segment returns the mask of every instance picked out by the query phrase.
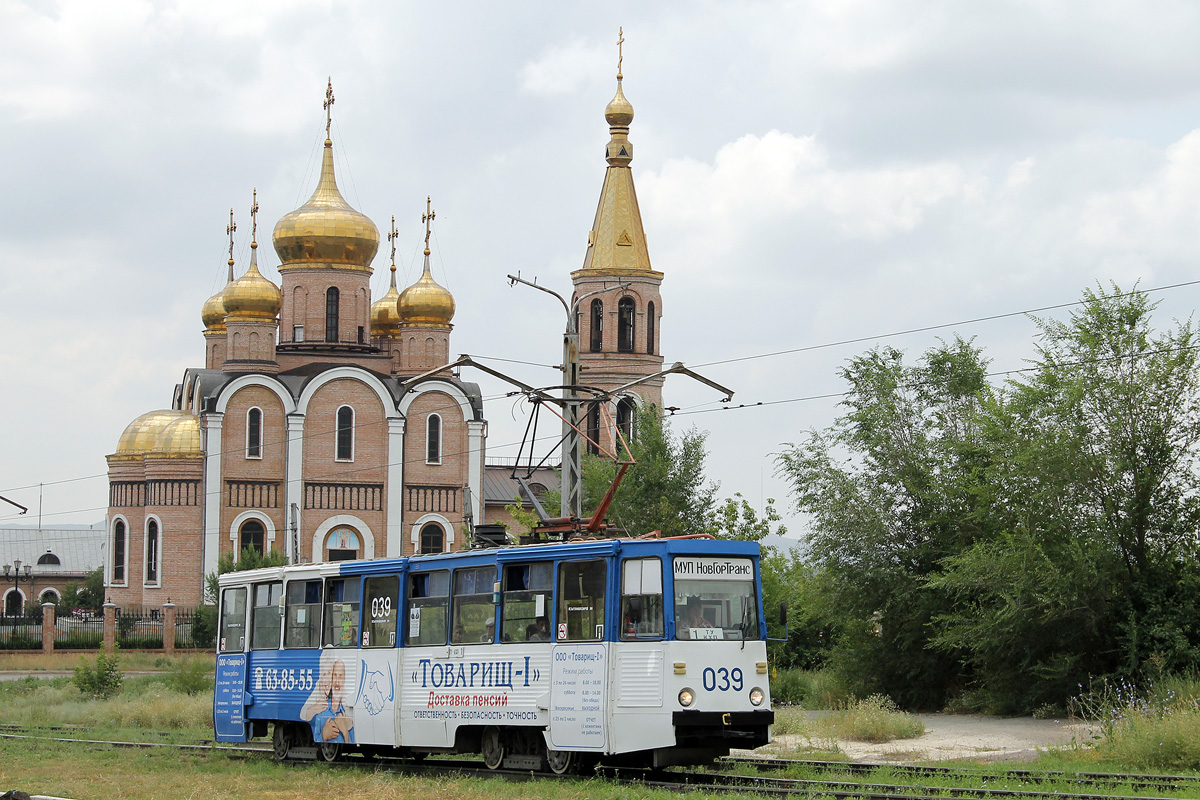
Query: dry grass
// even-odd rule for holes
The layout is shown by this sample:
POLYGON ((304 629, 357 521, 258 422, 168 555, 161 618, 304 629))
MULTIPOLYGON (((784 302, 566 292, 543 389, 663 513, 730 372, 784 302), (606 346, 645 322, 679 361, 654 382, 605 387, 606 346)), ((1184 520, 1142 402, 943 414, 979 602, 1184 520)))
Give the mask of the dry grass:
MULTIPOLYGON (((82 657, 94 661, 100 650, 86 651, 58 651, 47 654, 40 651, 0 651, 0 671, 72 671, 82 657)), ((163 670, 180 663, 192 660, 202 660, 208 663, 215 663, 215 653, 202 651, 179 654, 170 659, 165 658, 161 651, 142 651, 120 650, 121 665, 124 670, 140 671, 163 670)))
POLYGON ((901 711, 890 698, 880 695, 873 695, 862 700, 851 700, 843 709, 835 711, 818 719, 815 723, 817 733, 829 737, 876 743, 920 737, 925 733, 924 723, 916 716, 901 711))

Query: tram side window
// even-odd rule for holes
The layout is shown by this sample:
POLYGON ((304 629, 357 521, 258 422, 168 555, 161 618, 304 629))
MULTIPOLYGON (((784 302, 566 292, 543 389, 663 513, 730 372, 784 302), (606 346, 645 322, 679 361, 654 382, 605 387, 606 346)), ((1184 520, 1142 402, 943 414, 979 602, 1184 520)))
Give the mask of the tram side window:
POLYGON ((396 645, 397 622, 400 610, 399 597, 399 576, 368 577, 365 582, 365 603, 369 616, 364 633, 363 647, 392 647, 396 645))
POLYGON ((495 606, 492 601, 496 572, 496 568, 490 565, 485 567, 459 569, 454 572, 452 643, 489 642, 495 642, 495 606))
POLYGON ((244 650, 246 642, 245 633, 246 599, 247 591, 245 587, 225 589, 223 593, 220 625, 219 648, 221 652, 236 652, 244 650))
POLYGON ((354 647, 358 645, 359 617, 361 594, 361 579, 357 577, 351 578, 332 578, 327 580, 325 602, 325 621, 323 645, 339 647, 354 647))
POLYGON ((449 571, 442 570, 433 572, 410 574, 408 589, 408 604, 409 614, 407 640, 408 645, 442 645, 447 643, 447 624, 449 597, 449 571))
POLYGON ((662 563, 659 558, 644 558, 624 560, 622 568, 621 625, 620 639, 624 640, 651 639, 662 638, 664 631, 664 617, 662 563))
POLYGON ((322 592, 322 584, 320 580, 288 581, 286 592, 284 648, 314 648, 320 646, 320 627, 322 592))
POLYGON ((561 641, 599 640, 604 638, 604 618, 607 563, 601 560, 582 562, 567 562, 560 564, 557 600, 557 628, 556 640, 561 641))
POLYGON ((501 637, 504 642, 546 641, 550 639, 550 629, 549 616, 552 608, 553 584, 552 564, 548 562, 504 566, 502 605, 501 637))
POLYGON ((282 597, 282 582, 257 583, 253 588, 253 599, 251 641, 251 649, 256 650, 278 649, 280 642, 282 611, 281 603, 282 597))

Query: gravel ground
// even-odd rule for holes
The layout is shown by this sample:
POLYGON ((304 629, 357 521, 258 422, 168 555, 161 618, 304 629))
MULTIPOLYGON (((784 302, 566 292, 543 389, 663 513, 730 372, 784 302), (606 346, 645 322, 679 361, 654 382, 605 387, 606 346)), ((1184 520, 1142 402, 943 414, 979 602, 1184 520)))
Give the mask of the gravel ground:
MULTIPOLYGON (((837 739, 837 747, 854 762, 900 763, 963 759, 986 761, 1026 760, 1035 757, 1039 750, 1071 746, 1073 742, 1089 743, 1092 735, 1088 726, 1063 720, 1037 720, 1029 717, 1003 718, 938 713, 917 715, 925 723, 926 733, 920 737, 877 744, 837 739)), ((777 755, 783 757, 802 757, 802 749, 810 744, 803 736, 781 736, 771 745, 754 752, 762 755, 777 755)))

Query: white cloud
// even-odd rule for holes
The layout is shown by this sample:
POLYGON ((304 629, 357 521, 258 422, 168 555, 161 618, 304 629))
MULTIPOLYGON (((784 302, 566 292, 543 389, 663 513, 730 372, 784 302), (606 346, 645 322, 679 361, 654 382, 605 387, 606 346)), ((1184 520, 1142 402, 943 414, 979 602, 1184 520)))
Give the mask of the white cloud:
POLYGON ((564 45, 553 47, 535 60, 527 63, 520 70, 521 87, 523 91, 536 95, 549 96, 561 95, 579 91, 583 86, 593 85, 615 73, 614 47, 608 44, 592 43, 577 39, 564 45))

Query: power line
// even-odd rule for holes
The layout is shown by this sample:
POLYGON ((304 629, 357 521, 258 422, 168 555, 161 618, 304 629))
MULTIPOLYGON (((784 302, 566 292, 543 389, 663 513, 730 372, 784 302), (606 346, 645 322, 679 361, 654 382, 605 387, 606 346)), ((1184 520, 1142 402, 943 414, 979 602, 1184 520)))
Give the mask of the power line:
MULTIPOLYGON (((1023 310, 979 317, 960 321, 919 327, 892 332, 782 350, 696 364, 692 368, 699 368, 780 356, 878 340, 925 332, 1038 313, 1072 307, 1089 301, 1079 300, 1023 310)), ((1100 295, 1097 299, 1117 299, 1134 295, 1175 289, 1200 284, 1200 279, 1142 290, 1136 289, 1126 292, 1109 295, 1100 295)))

